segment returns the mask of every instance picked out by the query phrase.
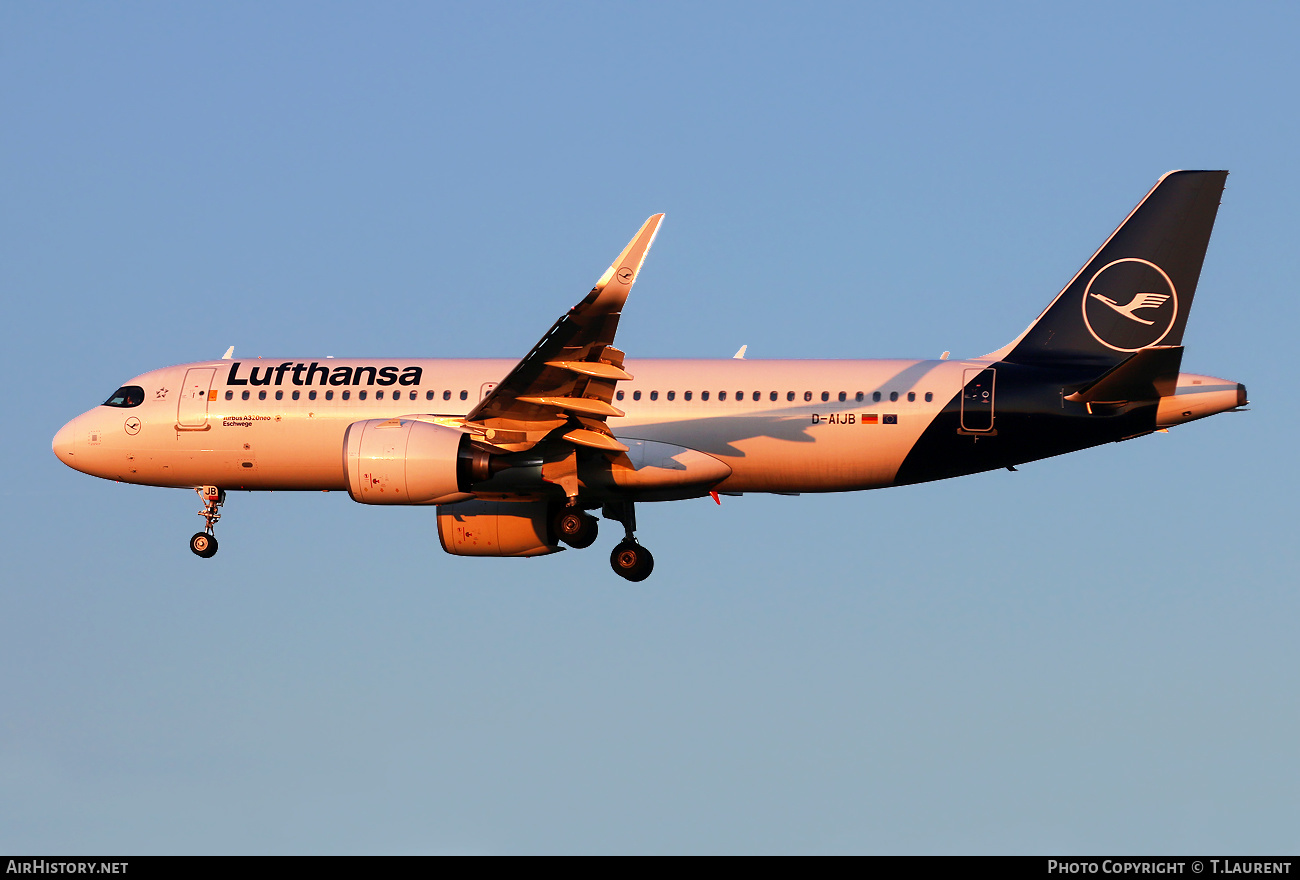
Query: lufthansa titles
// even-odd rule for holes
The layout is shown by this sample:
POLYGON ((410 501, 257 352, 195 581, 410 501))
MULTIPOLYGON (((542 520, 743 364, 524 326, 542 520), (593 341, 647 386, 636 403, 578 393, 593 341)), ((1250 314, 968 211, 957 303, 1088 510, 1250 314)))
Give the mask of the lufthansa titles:
POLYGON ((317 362, 285 362, 275 366, 253 366, 241 377, 242 362, 235 361, 231 364, 226 381, 227 385, 279 386, 286 384, 301 386, 317 385, 324 386, 393 385, 414 386, 421 382, 423 368, 416 366, 399 367, 395 366, 336 366, 332 369, 317 362))

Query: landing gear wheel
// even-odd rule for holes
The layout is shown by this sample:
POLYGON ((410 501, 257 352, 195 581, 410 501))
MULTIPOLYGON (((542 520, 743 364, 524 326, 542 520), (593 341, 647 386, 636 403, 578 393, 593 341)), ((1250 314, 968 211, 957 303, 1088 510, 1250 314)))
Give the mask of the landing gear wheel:
POLYGON ((625 540, 617 545, 611 553, 610 562, 615 573, 629 581, 638 582, 645 580, 651 574, 654 564, 653 557, 649 550, 634 542, 625 540))
POLYGON ((218 549, 218 542, 214 535, 209 534, 205 532, 199 532, 192 536, 190 540, 190 548, 193 553, 202 558, 210 558, 215 555, 218 549))
POLYGON ((581 511, 572 509, 565 509, 558 512, 553 521, 556 534, 561 541, 573 548, 580 549, 588 547, 596 540, 598 532, 598 521, 593 517, 581 511))
POLYGON ((201 558, 210 558, 217 553, 218 543, 212 528, 221 517, 220 508, 225 502, 225 491, 216 486, 204 486, 194 488, 202 499, 205 507, 198 513, 206 522, 205 531, 194 534, 190 540, 190 550, 201 558))

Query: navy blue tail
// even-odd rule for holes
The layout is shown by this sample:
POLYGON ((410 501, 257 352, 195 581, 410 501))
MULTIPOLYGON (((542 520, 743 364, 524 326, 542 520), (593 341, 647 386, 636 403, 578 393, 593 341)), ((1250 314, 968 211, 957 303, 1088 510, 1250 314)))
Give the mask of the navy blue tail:
POLYGON ((1110 368, 1146 347, 1180 345, 1228 172, 1224 171, 1172 171, 1163 177, 1033 324, 1004 352, 1003 361, 1041 365, 1065 363, 1110 368))

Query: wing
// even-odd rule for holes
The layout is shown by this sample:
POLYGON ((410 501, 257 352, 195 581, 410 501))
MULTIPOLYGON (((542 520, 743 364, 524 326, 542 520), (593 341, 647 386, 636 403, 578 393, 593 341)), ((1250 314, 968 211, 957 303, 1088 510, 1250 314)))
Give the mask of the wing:
POLYGON ((624 354, 612 345, 623 305, 646 257, 664 214, 651 216, 588 294, 556 322, 509 374, 466 416, 466 426, 497 448, 514 452, 529 449, 552 434, 576 445, 614 452, 626 451, 626 447, 614 439, 604 420, 624 414, 612 404, 616 382, 633 378, 622 369, 624 354))

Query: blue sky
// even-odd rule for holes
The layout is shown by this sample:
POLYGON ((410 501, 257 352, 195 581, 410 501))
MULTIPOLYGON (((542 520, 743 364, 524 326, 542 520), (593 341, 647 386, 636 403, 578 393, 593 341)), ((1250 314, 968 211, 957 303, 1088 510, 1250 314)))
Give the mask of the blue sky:
POLYGON ((1027 853, 1292 852, 1300 842, 1295 436, 1290 369, 1297 321, 1296 12, 1288 4, 438 4, 6 4, 0 7, 0 338, 10 393, 0 450, 12 468, 0 495, 6 561, 0 598, 0 851, 49 853, 1000 852, 1027 853), (1185 368, 1247 383, 1253 411, 1005 472, 873 493, 652 504, 638 511, 641 539, 656 552, 655 577, 630 586, 608 572, 609 529, 593 549, 536 560, 465 560, 440 552, 431 511, 366 509, 341 494, 232 495, 213 561, 196 560, 184 543, 200 523, 192 493, 99 482, 61 466, 48 447, 55 430, 137 372, 217 356, 231 344, 244 356, 519 356, 585 291, 647 215, 668 214, 618 333, 630 356, 844 357, 978 356, 1018 335, 1165 170, 1227 167, 1231 173, 1187 334, 1185 368))

